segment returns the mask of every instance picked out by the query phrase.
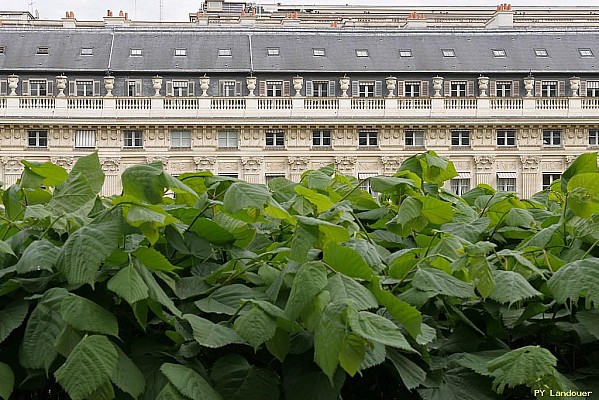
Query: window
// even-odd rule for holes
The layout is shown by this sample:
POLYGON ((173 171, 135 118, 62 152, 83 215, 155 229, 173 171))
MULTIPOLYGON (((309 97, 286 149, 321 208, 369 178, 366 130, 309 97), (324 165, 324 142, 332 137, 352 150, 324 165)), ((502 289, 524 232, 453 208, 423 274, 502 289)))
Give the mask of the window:
POLYGON ((177 56, 185 56, 187 55, 186 50, 185 48, 176 48, 174 51, 174 55, 177 56))
POLYGON ((93 56, 93 49, 91 48, 81 48, 80 55, 83 56, 93 56))
POLYGON ((407 130, 405 133, 405 146, 408 147, 424 147, 424 131, 420 130, 407 130))
POLYGON ((227 178, 231 178, 238 179, 239 175, 238 173, 220 173, 216 176, 227 178))
POLYGON ((372 195, 374 199, 378 197, 378 193, 377 192, 373 192, 372 189, 369 178, 374 177, 378 175, 377 173, 358 173, 358 178, 360 182, 360 189, 365 191, 372 195))
POLYGON ((540 48, 538 49, 534 49, 534 54, 535 52, 536 57, 548 57, 548 53, 546 49, 542 49, 540 48))
POLYGON ((360 81, 359 84, 359 97, 373 97, 374 95, 375 83, 372 81, 360 81))
POLYGON ((47 91, 47 81, 45 80, 30 80, 29 83, 30 96, 45 96, 48 94, 47 91))
POLYGON ((47 148, 48 144, 48 134, 47 130, 29 130, 28 133, 28 147, 43 148, 47 148))
POLYGON ((421 83, 419 82, 411 82, 407 81, 406 83, 405 81, 404 96, 407 97, 420 97, 421 95, 421 83))
POLYGON ((283 95, 283 85, 282 81, 267 81, 266 84, 266 95, 269 97, 282 97, 283 95))
POLYGON ((512 95, 512 82, 510 81, 500 81, 496 82, 496 96, 499 97, 511 97, 512 95))
POLYGON ((599 97, 599 81, 588 81, 586 82, 587 86, 587 96, 590 97, 599 97))
POLYGON ((313 56, 316 57, 324 57, 325 55, 325 49, 321 48, 317 48, 313 49, 313 56))
POLYGON ((265 182, 267 186, 268 186, 271 181, 277 178, 285 178, 287 177, 283 174, 267 174, 269 175, 265 175, 265 182))
POLYGON ((93 81, 76 81, 75 85, 76 87, 76 95, 79 96, 93 96, 93 88, 94 84, 93 81))
POLYGON ((330 147, 332 143, 331 138, 331 131, 329 130, 314 130, 313 133, 313 141, 312 143, 313 147, 330 147))
POLYGON ((558 85, 557 81, 542 81, 541 84, 541 96, 544 97, 557 97, 558 85))
POLYGON ((562 131, 560 130, 543 130, 543 146, 560 146, 562 145, 562 141, 561 139, 562 135, 562 131))
POLYGON ((359 132, 359 138, 358 145, 361 147, 374 147, 378 146, 378 131, 374 130, 362 130, 360 131, 359 132))
POLYGON ((127 80, 126 83, 126 91, 127 89, 126 95, 129 96, 141 96, 142 94, 142 80, 138 79, 134 80, 127 80))
POLYGON ((357 57, 369 57, 369 53, 367 49, 356 49, 355 52, 357 57))
POLYGON ((285 136, 283 131, 266 131, 265 142, 266 147, 284 147, 285 143, 284 136, 285 136))
POLYGON ((455 57, 455 53, 454 49, 442 49, 443 58, 444 57, 455 57))
POLYGON ((173 81, 173 96, 178 97, 184 97, 188 96, 188 81, 173 81))
POLYGON ((221 57, 231 57, 232 55, 232 50, 229 48, 226 48, 222 49, 218 49, 218 56, 221 57))
POLYGON ((191 148, 191 131, 187 130, 181 130, 177 131, 171 131, 171 148, 191 148))
POLYGON ((130 56, 142 56, 142 49, 136 49, 132 48, 131 50, 130 48, 130 56))
POLYGON ((313 91, 312 95, 315 97, 327 97, 330 95, 329 92, 329 81, 313 81, 313 91))
POLYGON ((592 58, 595 56, 590 48, 579 48, 578 50, 581 57, 586 58, 592 58))
POLYGON ((553 182, 560 179, 561 177, 561 173, 556 173, 550 172, 548 173, 544 172, 542 178, 542 189, 544 190, 549 188, 553 182))
POLYGON ((460 196, 469 191, 471 186, 471 178, 470 173, 466 172, 459 172, 457 178, 451 179, 450 184, 450 190, 457 195, 460 196))
POLYGON ((235 81, 222 81, 220 82, 221 88, 221 96, 228 97, 232 97, 236 96, 236 86, 237 82, 235 81))
POLYGON ((451 145, 454 146, 470 146, 470 130, 452 130, 451 133, 451 145))
POLYGON ((497 146, 502 147, 511 147, 516 146, 516 131, 514 130, 497 130, 497 146))
POLYGON ((493 57, 498 58, 504 58, 506 57, 506 53, 504 49, 493 49, 492 51, 493 57))
POLYGON ((37 54, 41 55, 45 55, 49 54, 49 48, 47 47, 38 47, 37 50, 37 54))
POLYGON ((589 129, 588 138, 589 136, 589 143, 588 141, 589 146, 599 146, 599 129, 589 129))
POLYGON ((238 148, 238 132, 233 130, 227 131, 220 131, 218 135, 218 146, 222 148, 238 148))
POLYGON ((412 57, 412 53, 411 49, 402 49, 398 51, 400 52, 399 53, 400 57, 412 57))
POLYGON ((450 84, 450 96, 453 97, 465 97, 466 95, 467 82, 465 81, 451 81, 450 84))
POLYGON ((267 48, 267 55, 270 56, 279 56, 280 54, 280 49, 278 48, 267 48))
POLYGON ((142 131, 132 130, 126 130, 128 131, 124 131, 124 147, 127 148, 139 148, 143 147, 143 133, 142 131))
POLYGON ((0 46, 0 55, 5 54, 5 46, 0 46))
POLYGON ((96 132, 92 130, 77 130, 75 136, 75 148, 96 148, 96 132))
POLYGON ((516 172, 497 172, 497 191, 502 192, 516 192, 516 172))

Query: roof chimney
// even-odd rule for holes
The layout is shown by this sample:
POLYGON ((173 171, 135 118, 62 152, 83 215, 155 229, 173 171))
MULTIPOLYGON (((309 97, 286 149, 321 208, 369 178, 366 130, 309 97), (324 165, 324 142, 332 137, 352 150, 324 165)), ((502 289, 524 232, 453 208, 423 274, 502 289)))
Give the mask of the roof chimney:
POLYGON ((406 24, 402 27, 412 29, 426 29, 428 26, 428 20, 426 19, 424 14, 416 12, 411 12, 408 16, 406 20, 406 24))
POLYGON ((104 17, 104 20, 105 26, 124 26, 128 25, 126 15, 122 10, 120 11, 118 16, 113 16, 113 12, 110 10, 107 11, 107 16, 104 17))
POLYGON ((62 24, 64 28, 75 28, 76 26, 76 21, 75 16, 73 11, 66 11, 65 16, 62 20, 62 24))
POLYGON ((107 15, 108 17, 112 17, 113 15, 113 14, 112 10, 107 10, 107 15))
POLYGON ((496 12, 486 24, 485 27, 489 29, 508 28, 514 28, 514 22, 513 18, 514 14, 511 4, 505 3, 499 4, 496 8, 496 12))

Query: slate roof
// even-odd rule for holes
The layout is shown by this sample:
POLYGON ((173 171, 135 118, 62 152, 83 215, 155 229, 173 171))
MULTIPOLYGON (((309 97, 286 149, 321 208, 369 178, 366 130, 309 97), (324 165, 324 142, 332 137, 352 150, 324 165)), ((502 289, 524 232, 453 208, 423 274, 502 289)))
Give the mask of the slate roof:
POLYGON ((163 28, 87 28, 65 29, 16 28, 0 27, 0 46, 5 46, 5 53, 0 56, 0 71, 11 73, 24 70, 57 72, 82 71, 134 71, 152 73, 192 72, 196 73, 227 72, 328 72, 341 73, 370 72, 488 73, 511 73, 544 72, 567 73, 593 73, 599 69, 599 29, 530 31, 514 30, 495 31, 478 29, 413 31, 407 30, 384 31, 378 30, 365 31, 249 30, 234 30, 202 28, 182 28, 178 30, 163 28), (578 48, 590 48, 596 57, 581 57, 578 48), (81 47, 93 47, 93 56, 80 56, 81 47), (218 49, 231 49, 232 57, 218 57, 218 49), (492 49, 505 50, 506 58, 494 58, 492 49), (549 57, 536 57, 534 51, 538 48, 546 49, 549 57), (142 48, 142 57, 130 57, 131 48, 142 48), (325 57, 313 57, 313 48, 325 49, 325 57), (174 48, 185 48, 188 54, 183 57, 174 55, 174 48), (267 48, 279 48, 280 56, 267 56, 267 48), (355 49, 367 49, 370 57, 357 57, 355 49), (399 57, 399 49, 410 49, 413 57, 399 57), (443 57, 442 49, 454 49, 456 57, 443 57), (49 55, 36 55, 39 46, 49 47, 49 55))

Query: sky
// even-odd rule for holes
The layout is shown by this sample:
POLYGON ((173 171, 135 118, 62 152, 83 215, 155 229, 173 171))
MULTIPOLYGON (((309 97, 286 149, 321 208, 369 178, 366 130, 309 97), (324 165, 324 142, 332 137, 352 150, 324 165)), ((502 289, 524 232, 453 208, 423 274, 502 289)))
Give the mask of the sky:
MULTIPOLYGON (((0 0, 0 10, 38 11, 41 19, 56 19, 64 17, 65 10, 73 10, 78 20, 100 20, 105 14, 108 9, 115 11, 115 15, 121 10, 128 12, 130 19, 159 21, 159 0, 8 0, 0 0)), ((447 6, 473 5, 473 0, 414 0, 403 2, 394 0, 259 0, 254 2, 265 4, 272 4, 276 2, 283 4, 310 5, 344 4, 355 5, 413 5, 416 12, 418 6, 434 6, 438 5, 447 6)), ((599 6, 599 0, 497 0, 477 0, 474 4, 478 6, 485 6, 494 7, 498 4, 504 2, 511 3, 516 9, 518 5, 544 5, 551 6, 566 5, 599 6)), ((200 0, 163 0, 164 14, 164 21, 188 21, 189 14, 199 9, 200 0)))

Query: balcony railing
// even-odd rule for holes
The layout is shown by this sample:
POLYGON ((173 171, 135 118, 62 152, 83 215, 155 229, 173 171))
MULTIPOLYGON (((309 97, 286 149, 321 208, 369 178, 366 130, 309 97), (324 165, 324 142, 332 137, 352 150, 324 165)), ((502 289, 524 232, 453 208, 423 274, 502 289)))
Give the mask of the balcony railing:
POLYGON ((248 118, 287 118, 291 117, 306 118, 369 118, 373 119, 386 118, 413 119, 430 118, 453 118, 468 119, 496 117, 507 118, 555 118, 584 117, 599 118, 599 98, 573 97, 536 98, 532 97, 514 98, 481 97, 477 98, 448 98, 444 97, 414 98, 406 97, 402 98, 302 97, 164 97, 76 97, 0 96, 0 118, 137 118, 141 119, 156 118, 229 118, 233 119, 248 118))

